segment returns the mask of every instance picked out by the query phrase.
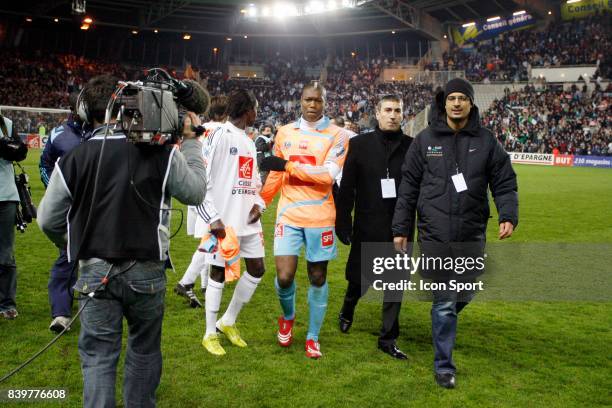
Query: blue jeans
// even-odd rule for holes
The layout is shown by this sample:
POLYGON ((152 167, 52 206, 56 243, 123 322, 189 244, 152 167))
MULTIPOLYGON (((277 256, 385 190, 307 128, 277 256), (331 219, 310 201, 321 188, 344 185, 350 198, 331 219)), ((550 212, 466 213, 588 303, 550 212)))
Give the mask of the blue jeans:
MULTIPOLYGON (((129 332, 125 362, 123 394, 123 402, 125 407, 155 407, 155 393, 160 381, 162 366, 162 357, 160 348, 166 281, 164 262, 156 261, 137 262, 127 272, 121 273, 129 266, 130 262, 116 263, 112 268, 109 282, 103 291, 96 292, 96 296, 86 305, 80 317, 81 327, 78 345, 84 382, 83 393, 83 407, 115 407, 115 390, 116 370, 121 350, 123 316, 127 320, 129 332)), ((84 296, 98 288, 102 278, 112 265, 104 260, 90 264, 82 263, 80 269, 80 276, 74 288, 84 296)), ((82 295, 79 301, 80 306, 89 299, 82 295)))
POLYGON ((432 291, 433 297, 433 302, 431 312, 433 345, 434 351, 434 367, 435 373, 455 373, 456 368, 452 358, 452 354, 456 339, 458 315, 474 296, 474 292, 468 293, 464 292, 461 296, 461 301, 452 301, 453 294, 447 291, 432 291))

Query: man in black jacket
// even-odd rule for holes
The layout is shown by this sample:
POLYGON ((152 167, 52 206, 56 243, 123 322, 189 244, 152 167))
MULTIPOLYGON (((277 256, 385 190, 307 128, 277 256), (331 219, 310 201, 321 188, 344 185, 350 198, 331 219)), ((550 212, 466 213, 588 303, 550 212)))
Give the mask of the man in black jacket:
MULTIPOLYGON (((508 155, 492 133, 481 126, 478 110, 474 103, 474 93, 470 82, 457 78, 448 82, 443 92, 437 93, 430 115, 430 126, 419 134, 406 155, 392 227, 396 250, 405 252, 408 246, 409 237, 414 227, 414 214, 418 213, 417 226, 421 252, 427 257, 450 256, 455 259, 467 256, 474 257, 483 255, 489 211, 488 192, 490 187, 499 215, 499 240, 510 237, 518 223, 518 199, 516 178, 508 155)), ((455 385, 455 366, 451 358, 456 336, 457 316, 473 296, 473 292, 461 293, 446 291, 433 291, 432 321, 435 379, 440 386, 452 389, 455 385)), ((459 270, 443 272, 422 269, 423 276, 438 281, 457 279, 459 270)))
MULTIPOLYGON (((345 273, 348 284, 343 307, 339 317, 340 330, 345 333, 350 329, 356 305, 368 288, 361 280, 361 244, 368 242, 392 242, 391 222, 396 202, 396 191, 401 178, 401 166, 412 139, 403 134, 400 128, 403 114, 402 100, 398 96, 388 95, 383 97, 377 105, 376 114, 378 125, 374 131, 361 134, 350 139, 347 157, 344 167, 336 204, 336 233, 341 242, 351 247, 345 273), (393 195, 383 190, 384 183, 393 183, 393 195), (352 224, 351 213, 355 206, 355 220, 352 224)), ((397 359, 407 359, 406 355, 396 347, 395 342, 399 334, 398 318, 402 302, 385 302, 383 304, 383 322, 377 346, 384 352, 397 359)))

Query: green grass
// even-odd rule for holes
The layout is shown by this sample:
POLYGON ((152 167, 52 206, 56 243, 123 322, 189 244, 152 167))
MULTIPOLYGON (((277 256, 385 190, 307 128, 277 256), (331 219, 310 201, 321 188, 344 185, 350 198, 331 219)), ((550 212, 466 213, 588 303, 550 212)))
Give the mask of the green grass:
MULTIPOLYGON (((429 304, 424 302, 405 302, 401 316, 401 335, 397 344, 410 355, 408 362, 395 361, 376 350, 376 335, 380 325, 380 304, 360 302, 350 335, 340 334, 335 323, 345 289, 344 265, 349 250, 341 244, 338 259, 330 263, 329 276, 330 294, 328 314, 321 333, 323 360, 311 361, 303 356, 303 341, 307 327, 306 280, 304 259, 299 260, 296 341, 288 350, 276 346, 276 321, 280 308, 273 288, 272 225, 275 211, 271 210, 264 215, 267 272, 251 303, 244 308, 238 323, 249 347, 241 350, 226 343, 227 356, 219 358, 212 357, 199 345, 204 328, 202 309, 191 309, 171 291, 190 261, 196 242, 181 231, 171 244, 177 274, 169 273, 163 334, 164 369, 158 393, 159 407, 231 407, 430 406, 546 406, 553 407, 610 405, 611 401, 610 329, 612 325, 611 303, 562 302, 474 302, 461 315, 455 357, 458 368, 458 388, 451 391, 440 389, 433 381, 429 304)), ((521 222, 511 242, 612 243, 612 170, 602 169, 516 166, 519 182, 521 222)), ((19 274, 17 299, 20 316, 16 321, 1 321, 0 375, 15 367, 52 338, 47 328, 50 318, 46 287, 50 267, 57 255, 56 250, 34 224, 17 237, 16 252, 19 274)), ((70 392, 65 406, 80 406, 82 387, 77 345, 78 322, 73 330, 31 365, 5 383, 0 388, 66 388, 70 392)), ((38 177, 38 151, 32 151, 26 162, 36 203, 40 201, 43 189, 38 177)), ((234 285, 228 285, 224 294, 223 311, 230 298, 234 285)), ((493 219, 489 229, 489 241, 495 240, 497 231, 493 219)), ((122 378, 119 374, 117 391, 119 400, 122 378)))

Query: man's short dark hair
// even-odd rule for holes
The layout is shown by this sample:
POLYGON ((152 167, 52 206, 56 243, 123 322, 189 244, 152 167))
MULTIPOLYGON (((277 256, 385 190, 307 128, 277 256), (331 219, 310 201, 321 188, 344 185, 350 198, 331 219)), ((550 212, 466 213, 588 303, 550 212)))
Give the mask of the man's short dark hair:
POLYGON ((334 120, 336 126, 340 127, 344 127, 345 125, 345 121, 343 116, 337 116, 334 120))
POLYGON ((77 112, 77 103, 79 94, 80 93, 75 91, 70 93, 68 98, 70 110, 73 112, 77 112))
POLYGON ((221 121, 225 116, 228 104, 228 97, 224 95, 221 95, 212 97, 209 111, 209 115, 212 121, 221 121))
MULTIPOLYGON (((95 120, 100 123, 104 122, 106 109, 108 102, 117 86, 118 80, 116 77, 109 75, 101 75, 93 78, 86 84, 82 97, 86 104, 90 120, 95 120)), ((119 105, 115 103, 115 107, 112 113, 113 116, 116 115, 119 109, 119 105)))
POLYGON ((312 81, 303 86, 302 95, 306 90, 311 89, 318 91, 320 93, 323 100, 326 101, 326 90, 323 86, 319 81, 312 81))
POLYGON ((226 113, 229 117, 234 119, 242 116, 250 110, 254 109, 257 105, 257 100, 255 96, 252 91, 245 90, 240 88, 232 91, 229 95, 226 113))
POLYGON ((379 101, 376 106, 376 111, 380 111, 382 104, 387 101, 396 102, 403 106, 403 101, 401 97, 397 95, 393 94, 387 94, 389 95, 384 95, 379 101))
POLYGON ((264 131, 266 128, 270 128, 273 134, 275 132, 275 128, 273 124, 268 122, 265 122, 261 125, 260 129, 260 133, 264 131))

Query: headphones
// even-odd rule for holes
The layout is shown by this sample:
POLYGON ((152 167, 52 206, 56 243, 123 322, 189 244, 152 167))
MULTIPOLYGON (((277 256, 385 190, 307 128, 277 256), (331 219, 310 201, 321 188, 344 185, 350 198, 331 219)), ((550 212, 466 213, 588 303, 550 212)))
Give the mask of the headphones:
POLYGON ((76 105, 76 111, 79 118, 86 124, 90 124, 91 122, 89 109, 87 103, 84 98, 84 94, 86 87, 84 86, 80 92, 77 98, 76 105))

